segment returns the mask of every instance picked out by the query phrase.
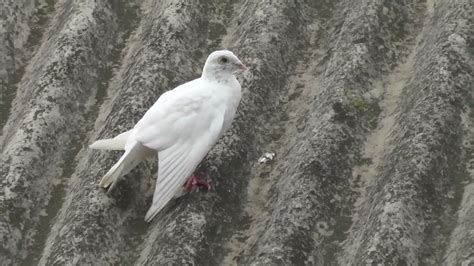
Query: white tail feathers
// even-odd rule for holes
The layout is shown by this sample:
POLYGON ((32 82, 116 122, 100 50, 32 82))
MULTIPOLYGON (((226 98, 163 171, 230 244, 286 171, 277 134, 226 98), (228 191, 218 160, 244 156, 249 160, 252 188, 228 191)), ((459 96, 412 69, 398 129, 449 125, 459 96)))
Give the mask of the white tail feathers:
POLYGON ((126 146, 131 148, 126 150, 118 162, 105 174, 100 183, 99 186, 104 188, 108 187, 115 182, 121 177, 128 173, 136 166, 147 157, 155 153, 150 149, 142 145, 138 142, 136 142, 126 146))
POLYGON ((98 140, 93 143, 88 147, 92 149, 107 150, 123 150, 126 142, 120 142, 116 141, 113 139, 105 139, 101 140, 98 140))
POLYGON ((98 140, 93 143, 89 146, 91 149, 112 150, 124 150, 127 142, 127 140, 130 135, 132 131, 133 130, 129 130, 116 136, 116 137, 110 139, 106 139, 98 140))

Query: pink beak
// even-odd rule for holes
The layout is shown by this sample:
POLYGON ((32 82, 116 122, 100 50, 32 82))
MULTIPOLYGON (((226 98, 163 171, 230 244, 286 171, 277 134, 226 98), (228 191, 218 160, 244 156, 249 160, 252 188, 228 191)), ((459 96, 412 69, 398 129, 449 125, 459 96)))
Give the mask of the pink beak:
POLYGON ((248 67, 243 64, 243 63, 239 61, 240 62, 234 64, 239 68, 239 69, 244 71, 249 69, 248 68, 248 67))

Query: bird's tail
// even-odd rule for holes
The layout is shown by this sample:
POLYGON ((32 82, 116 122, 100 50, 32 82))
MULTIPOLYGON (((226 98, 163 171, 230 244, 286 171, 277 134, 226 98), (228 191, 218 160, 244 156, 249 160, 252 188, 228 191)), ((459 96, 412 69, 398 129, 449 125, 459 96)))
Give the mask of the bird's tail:
MULTIPOLYGON (((128 173, 143 160, 152 154, 152 150, 144 146, 138 142, 128 144, 126 151, 119 160, 103 177, 99 185, 101 187, 106 188, 113 184, 121 177, 128 173)), ((112 189, 113 185, 112 187, 108 190, 112 189)))
POLYGON ((92 149, 113 150, 124 150, 127 142, 127 140, 130 135, 132 131, 133 130, 130 130, 120 134, 113 138, 107 139, 98 140, 93 143, 89 146, 92 149))

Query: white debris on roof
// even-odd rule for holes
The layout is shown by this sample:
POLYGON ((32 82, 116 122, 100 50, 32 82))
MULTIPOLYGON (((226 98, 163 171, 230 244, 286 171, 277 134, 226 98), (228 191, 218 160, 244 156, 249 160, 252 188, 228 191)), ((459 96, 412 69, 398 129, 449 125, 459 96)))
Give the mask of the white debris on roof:
POLYGON ((270 162, 274 159, 275 155, 275 153, 271 152, 267 152, 259 158, 258 161, 259 164, 263 164, 269 162, 270 162))

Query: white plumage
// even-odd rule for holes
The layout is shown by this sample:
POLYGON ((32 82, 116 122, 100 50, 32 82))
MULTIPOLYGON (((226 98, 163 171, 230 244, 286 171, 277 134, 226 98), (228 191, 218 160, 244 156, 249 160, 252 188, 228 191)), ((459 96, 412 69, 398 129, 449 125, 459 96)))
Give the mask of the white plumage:
POLYGON ((234 76, 234 72, 247 69, 232 52, 223 50, 211 53, 205 63, 201 77, 179 86, 174 89, 163 94, 157 101, 145 114, 132 130, 123 133, 112 139, 98 140, 89 147, 93 149, 125 149, 124 153, 120 159, 107 173, 100 182, 100 186, 106 188, 113 184, 117 179, 131 171, 139 162, 154 154, 158 153, 158 176, 153 199, 153 203, 146 215, 145 220, 150 221, 182 188, 187 179, 193 172, 219 138, 230 126, 241 98, 241 86, 234 76))

